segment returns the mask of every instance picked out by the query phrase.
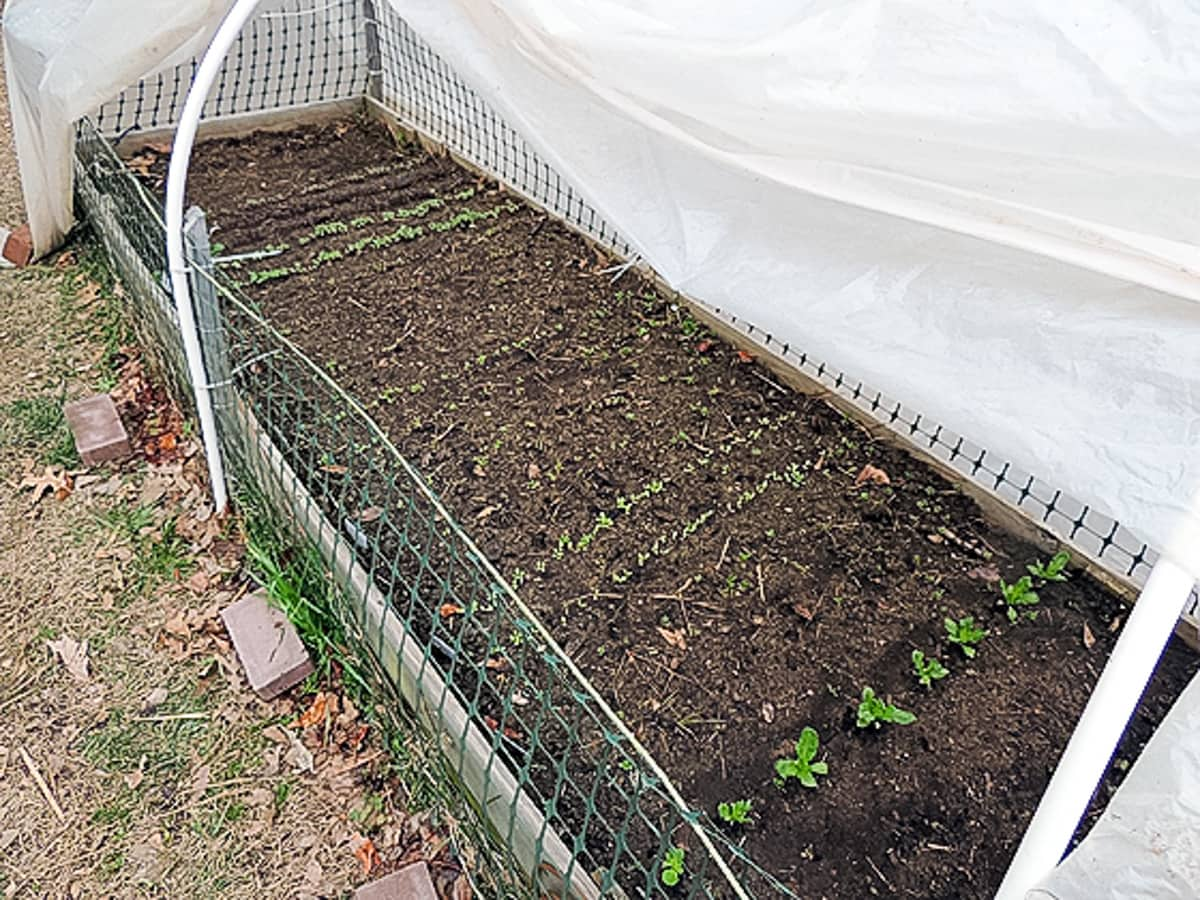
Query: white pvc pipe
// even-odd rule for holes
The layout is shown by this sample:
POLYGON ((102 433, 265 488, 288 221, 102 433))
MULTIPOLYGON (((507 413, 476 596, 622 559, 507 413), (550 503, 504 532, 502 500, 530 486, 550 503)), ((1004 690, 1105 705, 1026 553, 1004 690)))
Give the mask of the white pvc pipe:
POLYGON ((1194 577, 1164 556, 1156 563, 1132 611, 1019 846, 996 896, 997 900, 1022 900, 1060 861, 1100 781, 1181 614, 1195 582, 1194 577))
POLYGON ((210 474, 214 507, 217 513, 223 512, 227 504, 225 476, 207 374, 205 370, 192 301, 183 243, 183 209, 190 158, 204 104, 227 53, 258 4, 258 0, 237 0, 219 27, 198 68, 177 124, 167 177, 165 215, 168 265, 175 302, 210 474))

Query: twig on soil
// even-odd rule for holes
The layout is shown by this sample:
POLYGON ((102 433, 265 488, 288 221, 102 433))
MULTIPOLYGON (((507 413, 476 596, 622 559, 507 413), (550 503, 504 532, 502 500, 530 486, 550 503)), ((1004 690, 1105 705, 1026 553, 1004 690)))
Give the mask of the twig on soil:
POLYGON ((164 722, 184 720, 201 720, 209 718, 209 713, 205 712, 186 712, 184 713, 165 714, 142 716, 137 716, 131 717, 131 721, 140 722, 164 722))
POLYGON ((27 769, 59 821, 66 821, 65 815, 33 760, 23 747, 18 747, 18 751, 27 769))
POLYGON ((716 572, 719 572, 727 556, 727 554, 731 541, 732 536, 728 535, 724 543, 719 560, 715 569, 716 572))
POLYGON ((718 701, 723 700, 720 696, 710 690, 697 680, 689 676, 683 674, 662 664, 651 658, 627 651, 627 656, 632 660, 649 664, 673 676, 692 684, 711 698, 718 701))
POLYGON ((437 444, 451 433, 454 429, 458 427, 458 423, 454 422, 440 434, 435 437, 432 442, 433 444, 437 444))
POLYGON ((873 871, 890 891, 894 894, 895 892, 895 888, 879 869, 870 857, 864 857, 873 871))
POLYGON ((752 370, 750 373, 780 393, 786 395, 787 391, 781 386, 758 371, 752 370))
POLYGON ((767 604, 765 593, 764 580, 761 562, 756 565, 758 585, 760 600, 764 609, 767 604))

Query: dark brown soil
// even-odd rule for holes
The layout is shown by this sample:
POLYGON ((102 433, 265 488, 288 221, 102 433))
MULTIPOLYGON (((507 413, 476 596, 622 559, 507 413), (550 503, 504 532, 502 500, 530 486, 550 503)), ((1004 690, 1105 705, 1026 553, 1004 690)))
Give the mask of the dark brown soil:
MULTIPOLYGON (((632 273, 611 282, 610 261, 545 214, 447 162, 395 144, 378 126, 348 123, 201 145, 191 171, 192 197, 206 207, 228 254, 287 244, 287 252, 231 270, 274 322, 364 403, 405 454, 418 464, 473 535, 694 802, 712 813, 718 800, 752 799, 754 817, 743 833, 752 856, 805 897, 991 897, 1119 630, 1126 608, 1083 573, 1042 589, 1037 618, 1011 625, 998 604, 997 574, 1012 582, 1042 553, 988 523, 971 501, 913 458, 874 441, 825 404, 781 388, 753 362, 704 332, 689 315, 632 273), (816 790, 773 786, 774 761, 787 754, 806 724, 818 729, 829 774, 816 790), (855 727, 855 702, 867 685, 918 716, 916 724, 864 731, 855 727), (990 631, 974 661, 946 642, 942 618, 975 615, 990 631), (953 671, 930 690, 917 686, 909 657, 915 648, 938 657, 953 671), (855 483, 867 464, 886 471, 891 484, 855 483)), ((1198 664, 1187 648, 1172 646, 1118 756, 1132 759, 1198 664)), ((1100 793, 1105 800, 1120 777, 1116 769, 1100 793)))

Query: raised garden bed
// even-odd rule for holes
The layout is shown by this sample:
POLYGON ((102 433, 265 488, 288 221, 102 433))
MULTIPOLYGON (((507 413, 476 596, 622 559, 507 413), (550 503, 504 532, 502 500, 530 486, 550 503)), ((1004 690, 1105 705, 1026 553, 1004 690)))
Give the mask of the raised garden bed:
MULTIPOLYGON (((226 268, 272 321, 364 403, 680 786, 688 799, 715 816, 719 801, 751 800, 749 823, 727 826, 758 862, 805 897, 991 897, 1119 630, 1126 608, 1081 571, 1038 588, 1038 604, 1006 606, 998 579, 1013 583, 1046 554, 988 523, 973 503, 920 462, 871 438, 824 403, 786 390, 752 360, 708 334, 689 313, 632 272, 613 281, 613 263, 541 211, 412 143, 398 147, 381 125, 350 121, 202 144, 192 168, 191 194, 208 212, 220 254, 270 253, 226 268), (779 788, 776 761, 792 756, 806 726, 816 730, 827 771, 814 790, 789 777, 779 788), (912 724, 859 728, 858 703, 866 686, 917 717, 912 724), (970 617, 987 632, 972 659, 949 640, 943 620, 970 617), (943 662, 950 674, 923 688, 912 670, 914 649, 943 662)), ((1198 663, 1189 650, 1172 646, 1118 756, 1130 762, 1198 663)), ((1118 763, 1100 793, 1106 798, 1121 777, 1118 763)))

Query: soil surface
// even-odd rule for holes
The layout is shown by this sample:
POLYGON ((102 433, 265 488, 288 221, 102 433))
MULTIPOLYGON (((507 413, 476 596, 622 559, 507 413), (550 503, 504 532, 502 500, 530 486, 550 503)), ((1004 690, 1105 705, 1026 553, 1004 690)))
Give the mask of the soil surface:
MULTIPOLYGON (((279 327, 364 403, 402 451, 421 468, 462 522, 695 804, 713 814, 718 801, 752 800, 750 823, 731 827, 757 861, 805 897, 991 897, 1123 623, 1127 607, 1080 571, 1039 589, 1040 603, 1010 624, 997 581, 1016 582, 1043 553, 988 523, 974 503, 914 458, 877 442, 824 403, 782 388, 754 361, 711 336, 683 309, 632 272, 613 282, 608 259, 553 219, 501 189, 366 122, 345 122, 200 145, 191 170, 192 199, 207 208, 221 253, 274 252, 226 269, 279 327), (828 770, 816 789, 775 784, 775 761, 788 756, 806 725, 817 729, 828 770), (855 707, 865 686, 917 716, 914 724, 857 728, 855 707), (946 639, 945 617, 971 616, 988 631, 973 660, 946 639), (951 674, 926 689, 913 676, 913 650, 941 659, 951 674)), ((1198 664, 1190 650, 1172 645, 1126 738, 1090 821, 1198 664)))

